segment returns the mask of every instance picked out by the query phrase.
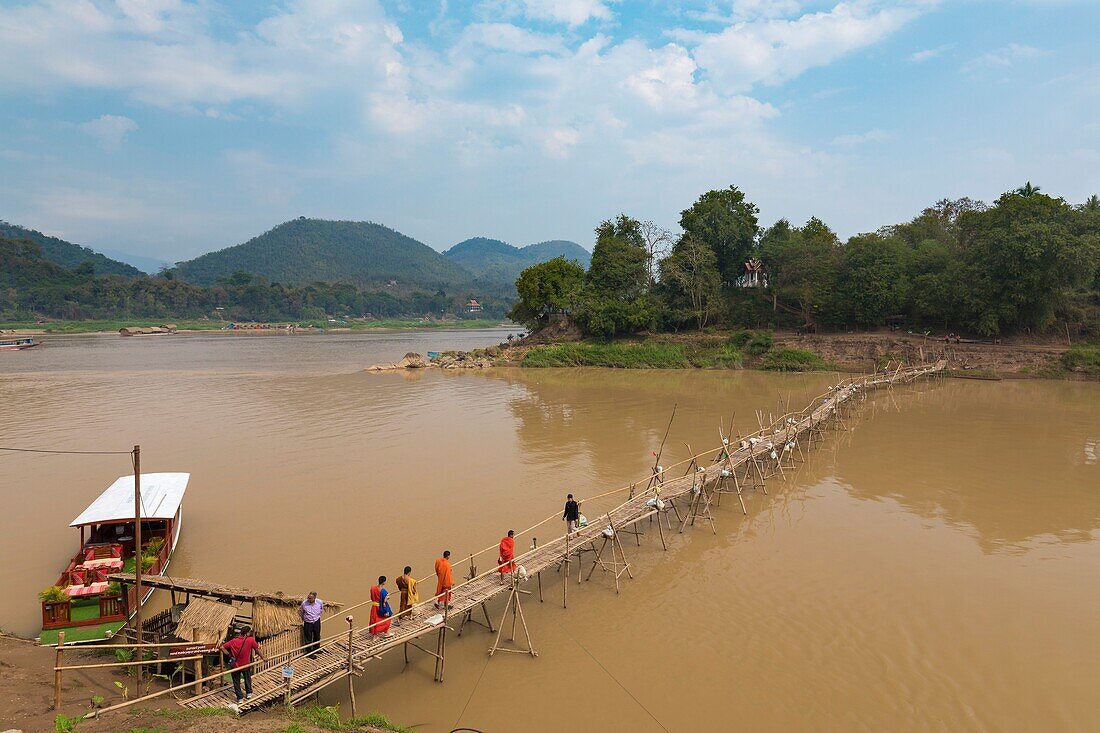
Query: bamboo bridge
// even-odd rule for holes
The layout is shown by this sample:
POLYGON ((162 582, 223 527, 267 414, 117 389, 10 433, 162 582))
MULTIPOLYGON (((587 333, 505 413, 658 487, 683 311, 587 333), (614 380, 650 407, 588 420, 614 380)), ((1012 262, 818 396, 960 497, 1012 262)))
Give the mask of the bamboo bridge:
POLYGON ((844 380, 799 412, 786 413, 750 436, 723 435, 721 446, 683 461, 684 474, 669 478, 668 471, 656 465, 649 480, 620 491, 630 491, 627 499, 572 534, 554 539, 516 556, 515 561, 526 573, 507 574, 502 584, 499 565, 477 575, 471 555, 470 577, 453 587, 450 607, 436 607, 437 596, 419 603, 384 635, 370 633, 367 627, 354 628, 349 616, 346 629, 322 638, 319 648, 309 655, 304 647, 280 654, 280 659, 268 660, 253 676, 254 696, 237 707, 234 694, 220 673, 204 679, 221 687, 178 701, 187 708, 228 707, 247 712, 275 702, 298 703, 341 679, 348 679, 353 708, 355 703, 351 678, 359 676, 367 662, 399 648, 409 662, 409 646, 435 659, 435 681, 443 682, 447 633, 458 632, 480 612, 491 632, 495 630, 486 603, 499 596, 509 596, 490 654, 500 650, 534 655, 519 596, 537 592, 543 594, 541 571, 556 570, 563 574, 562 600, 567 606, 570 569, 575 563, 578 580, 586 564, 584 554, 590 555, 589 578, 598 567, 613 574, 617 591, 621 574, 630 573, 621 538, 633 536, 640 545, 640 521, 656 519, 662 545, 667 549, 665 531, 672 532, 674 517, 681 531, 697 523, 715 524, 710 508, 726 493, 741 497, 742 491, 758 488, 767 491, 765 480, 795 466, 796 458, 805 458, 802 448, 824 439, 825 430, 839 425, 869 390, 909 382, 942 371, 946 362, 940 362, 844 380), (510 613, 512 642, 516 638, 517 620, 521 623, 527 643, 522 649, 501 645, 500 635, 510 613), (420 643, 425 637, 434 637, 428 649, 420 643))

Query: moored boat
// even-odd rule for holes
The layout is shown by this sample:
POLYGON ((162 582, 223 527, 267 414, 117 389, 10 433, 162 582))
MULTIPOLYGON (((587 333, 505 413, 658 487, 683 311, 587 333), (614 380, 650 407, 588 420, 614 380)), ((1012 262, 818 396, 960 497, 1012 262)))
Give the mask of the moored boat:
POLYGON ((182 529, 182 502, 189 478, 189 473, 150 473, 141 475, 141 548, 136 547, 134 475, 119 477, 69 525, 80 530, 79 551, 71 558, 55 583, 41 592, 42 630, 38 640, 45 645, 56 645, 59 632, 65 631, 65 644, 97 641, 109 638, 120 629, 153 592, 153 588, 145 588, 139 600, 135 588, 107 581, 111 572, 134 572, 137 562, 141 562, 144 575, 163 575, 168 567, 182 529))
POLYGON ((24 338, 10 339, 4 339, 0 340, 0 351, 4 351, 23 350, 39 346, 40 342, 35 341, 29 337, 24 338))

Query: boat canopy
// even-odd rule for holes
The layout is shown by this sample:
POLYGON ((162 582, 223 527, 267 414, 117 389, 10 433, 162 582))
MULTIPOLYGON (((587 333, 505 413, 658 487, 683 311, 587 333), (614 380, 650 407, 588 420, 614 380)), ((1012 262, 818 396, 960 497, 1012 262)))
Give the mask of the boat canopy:
MULTIPOLYGON (((182 501, 189 479, 189 473, 147 473, 141 475, 142 519, 170 519, 174 517, 182 501)), ((119 478, 69 525, 73 527, 88 525, 134 521, 134 475, 127 475, 119 478)))

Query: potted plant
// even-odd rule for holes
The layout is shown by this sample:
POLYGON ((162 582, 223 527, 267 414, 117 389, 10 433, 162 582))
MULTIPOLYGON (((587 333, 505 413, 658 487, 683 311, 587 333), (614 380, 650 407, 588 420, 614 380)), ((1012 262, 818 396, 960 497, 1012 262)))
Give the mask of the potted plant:
POLYGON ((148 572, 153 567, 157 560, 157 556, 154 554, 150 554, 142 553, 141 558, 141 564, 142 572, 148 572))
POLYGON ((110 581, 104 594, 107 597, 117 597, 122 595, 122 587, 120 582, 116 581, 110 581))
POLYGON ((38 596, 42 604, 44 628, 48 624, 62 624, 70 620, 70 597, 66 594, 64 586, 49 586, 39 592, 38 596))

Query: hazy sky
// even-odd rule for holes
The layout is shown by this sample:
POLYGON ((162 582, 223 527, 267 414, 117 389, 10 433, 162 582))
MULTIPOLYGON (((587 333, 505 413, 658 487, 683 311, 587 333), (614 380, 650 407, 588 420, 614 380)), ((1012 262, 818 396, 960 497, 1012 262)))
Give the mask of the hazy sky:
POLYGON ((491 236, 518 244, 563 237, 591 247, 594 226, 621 211, 675 228, 679 212, 706 189, 736 184, 761 208, 763 222, 819 216, 845 236, 910 218, 937 198, 967 195, 988 200, 1028 179, 1075 203, 1100 190, 1100 2, 1063 0, 723 0, 632 2, 628 0, 266 0, 254 3, 172 0, 0 0, 0 218, 86 244, 176 261, 242 241, 298 215, 379 221, 441 250, 469 236, 491 236))

